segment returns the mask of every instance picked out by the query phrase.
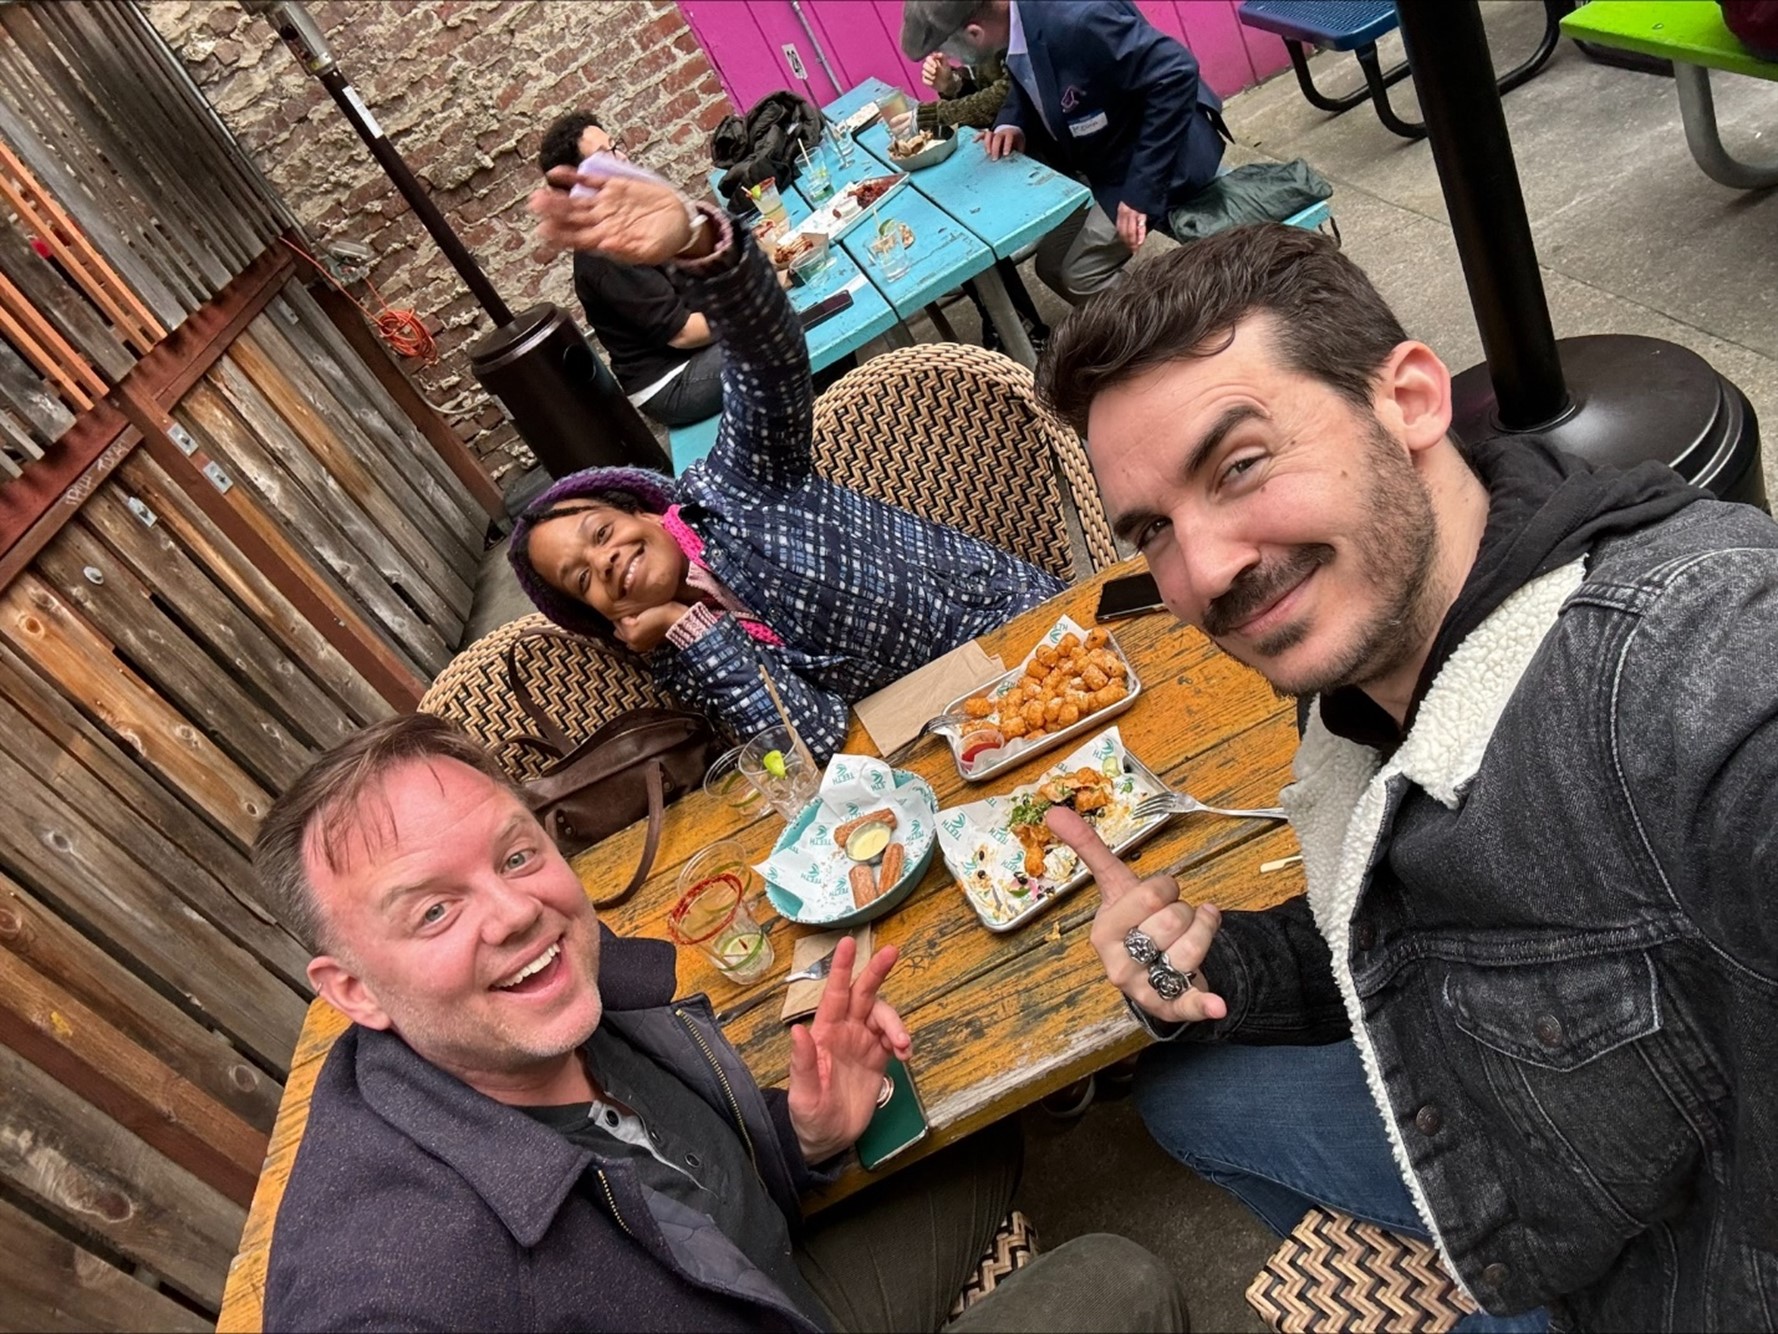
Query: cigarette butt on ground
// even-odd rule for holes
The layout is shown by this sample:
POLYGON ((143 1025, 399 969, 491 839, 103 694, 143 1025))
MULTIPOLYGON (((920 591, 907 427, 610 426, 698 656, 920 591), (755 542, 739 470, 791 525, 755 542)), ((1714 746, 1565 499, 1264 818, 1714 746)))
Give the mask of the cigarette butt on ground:
POLYGON ((1275 872, 1295 863, 1299 863, 1302 859, 1301 854, 1295 854, 1286 857, 1262 863, 1259 868, 1260 873, 1265 874, 1275 872))

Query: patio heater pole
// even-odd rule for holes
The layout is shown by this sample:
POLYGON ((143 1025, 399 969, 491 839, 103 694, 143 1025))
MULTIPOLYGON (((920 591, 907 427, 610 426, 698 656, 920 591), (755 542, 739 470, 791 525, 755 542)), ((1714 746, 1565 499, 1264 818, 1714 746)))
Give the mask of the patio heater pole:
POLYGON ((1477 0, 1396 0, 1401 29, 1486 359, 1453 378, 1453 429, 1461 440, 1531 432, 1596 463, 1623 465, 1656 458, 1724 498, 1766 506, 1755 413, 1742 392, 1691 350, 1664 340, 1625 334, 1555 337, 1477 0))
POLYGON ((1536 429, 1567 413, 1570 403, 1480 11, 1475 2, 1404 0, 1397 5, 1404 39, 1412 56, 1413 76, 1498 403, 1500 425, 1514 431, 1536 429))
POLYGON ((523 439, 554 478, 585 467, 624 463, 671 471, 671 460, 568 315, 546 302, 514 314, 388 138, 336 61, 320 28, 300 0, 243 0, 244 7, 266 19, 306 70, 321 83, 496 327, 468 348, 473 373, 481 384, 505 405, 523 439))

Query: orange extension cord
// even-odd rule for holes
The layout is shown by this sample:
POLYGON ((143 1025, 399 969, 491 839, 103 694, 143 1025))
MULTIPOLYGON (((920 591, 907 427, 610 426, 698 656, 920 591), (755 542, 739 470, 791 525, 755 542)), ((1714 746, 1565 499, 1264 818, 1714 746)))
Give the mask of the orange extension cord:
POLYGON ((325 265, 304 249, 285 237, 280 237, 283 243, 304 259, 320 273, 341 293, 356 305, 392 349, 403 357, 420 359, 425 366, 435 364, 438 354, 436 341, 413 309, 391 307, 368 275, 363 280, 382 309, 379 313, 374 313, 348 291, 325 265))

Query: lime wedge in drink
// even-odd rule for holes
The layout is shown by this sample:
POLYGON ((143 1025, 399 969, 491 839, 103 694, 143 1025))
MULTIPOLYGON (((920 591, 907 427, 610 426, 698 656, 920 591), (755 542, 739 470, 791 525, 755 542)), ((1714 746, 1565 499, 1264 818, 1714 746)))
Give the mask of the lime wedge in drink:
POLYGON ((784 753, 775 749, 764 754, 761 762, 763 768, 768 775, 778 778, 787 778, 787 769, 784 753))

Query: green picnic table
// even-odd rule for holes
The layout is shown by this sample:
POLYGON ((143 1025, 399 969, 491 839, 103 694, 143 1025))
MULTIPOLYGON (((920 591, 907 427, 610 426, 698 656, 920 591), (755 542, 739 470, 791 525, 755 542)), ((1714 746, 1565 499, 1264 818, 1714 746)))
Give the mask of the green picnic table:
POLYGON ((1713 69, 1778 82, 1778 63, 1754 56, 1725 25, 1716 0, 1594 0, 1561 19, 1562 32, 1575 40, 1671 60, 1685 134, 1693 158, 1710 178, 1728 187, 1753 190, 1778 185, 1778 161, 1756 164, 1738 160, 1722 145, 1708 73, 1713 69))

